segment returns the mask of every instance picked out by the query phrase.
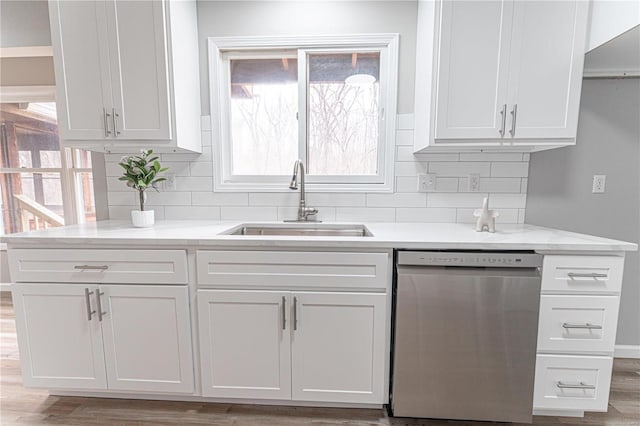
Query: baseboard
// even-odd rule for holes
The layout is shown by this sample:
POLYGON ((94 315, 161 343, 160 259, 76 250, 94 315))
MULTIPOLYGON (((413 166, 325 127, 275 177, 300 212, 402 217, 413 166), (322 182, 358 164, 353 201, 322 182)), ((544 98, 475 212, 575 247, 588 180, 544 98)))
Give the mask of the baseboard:
POLYGON ((237 398, 227 398, 205 397, 196 395, 154 394, 113 392, 60 390, 49 390, 49 394, 53 396, 70 396, 87 397, 129 399, 155 400, 166 401, 201 402, 236 404, 270 405, 300 407, 337 408, 379 409, 385 408, 383 404, 359 403, 340 403, 318 402, 283 400, 261 400, 237 398))
POLYGON ((640 359, 640 345, 616 345, 614 351, 614 358, 631 358, 640 359))
POLYGON ((579 418, 584 417, 584 410, 559 410, 541 409, 537 409, 533 408, 533 416, 549 416, 558 417, 556 416, 565 417, 570 417, 579 418))

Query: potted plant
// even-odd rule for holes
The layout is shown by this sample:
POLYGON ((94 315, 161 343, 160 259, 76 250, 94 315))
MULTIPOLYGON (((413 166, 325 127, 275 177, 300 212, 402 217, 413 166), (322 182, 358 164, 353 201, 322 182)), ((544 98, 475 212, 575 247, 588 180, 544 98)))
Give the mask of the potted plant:
POLYGON ((167 180, 163 177, 159 177, 160 174, 168 170, 168 167, 162 168, 158 160, 159 157, 153 155, 153 150, 142 150, 139 155, 124 156, 118 164, 124 169, 123 175, 118 180, 125 181, 127 186, 138 191, 140 210, 131 210, 132 223, 136 227, 151 227, 154 223, 154 210, 144 210, 146 198, 145 190, 152 188, 158 191, 156 186, 158 183, 167 180))

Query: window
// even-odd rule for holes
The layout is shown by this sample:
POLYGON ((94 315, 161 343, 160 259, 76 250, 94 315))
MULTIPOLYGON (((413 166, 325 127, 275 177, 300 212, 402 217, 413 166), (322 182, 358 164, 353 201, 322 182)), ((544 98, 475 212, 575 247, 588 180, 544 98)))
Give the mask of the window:
POLYGON ((79 149, 61 149, 58 134, 55 102, 21 104, 0 103, 0 197, 1 203, 0 226, 0 234, 14 233, 95 220, 95 214, 90 153, 79 149))
POLYGON ((306 164, 308 190, 337 191, 392 191, 397 75, 397 35, 290 38, 213 38, 209 40, 210 56, 212 120, 216 125, 214 130, 215 190, 279 191, 286 188, 295 160, 301 158, 306 164))

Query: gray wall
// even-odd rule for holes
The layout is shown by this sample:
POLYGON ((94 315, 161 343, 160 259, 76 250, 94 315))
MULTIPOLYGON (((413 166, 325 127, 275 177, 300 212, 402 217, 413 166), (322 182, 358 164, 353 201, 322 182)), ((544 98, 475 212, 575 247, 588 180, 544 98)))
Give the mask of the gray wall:
POLYGON ((49 18, 48 11, 48 4, 46 0, 20 0, 16 1, 8 0, 2 0, 0 3, 0 47, 51 46, 49 18))
MULTIPOLYGON (((640 238, 640 79, 604 79, 600 80, 584 80, 576 146, 531 154, 525 222, 638 243, 640 238), (593 174, 606 174, 606 192, 602 194, 591 193, 593 174)), ((638 252, 631 252, 626 256, 617 339, 617 345, 640 345, 640 269, 638 252)))
POLYGON ((202 115, 209 115, 209 100, 207 38, 227 36, 257 36, 343 34, 376 33, 400 33, 398 114, 413 112, 413 90, 415 67, 415 44, 417 21, 417 1, 257 1, 208 1, 197 2, 199 40, 200 46, 200 70, 202 109, 202 115))
POLYGON ((22 86, 55 85, 55 75, 52 57, 18 57, 16 58, 2 58, 0 62, 0 86, 22 86))
POLYGON ((2 288, 2 284, 6 284, 11 282, 9 274, 7 251, 3 249, 0 249, 0 288, 2 288))
MULTIPOLYGON (((19 1, 4 0, 0 2, 0 48, 14 47, 51 46, 49 18, 47 1, 39 0, 23 0, 19 1)), ((19 58, 3 58, 0 62, 0 85, 8 86, 55 85, 54 79, 53 62, 51 57, 21 57, 19 58)))

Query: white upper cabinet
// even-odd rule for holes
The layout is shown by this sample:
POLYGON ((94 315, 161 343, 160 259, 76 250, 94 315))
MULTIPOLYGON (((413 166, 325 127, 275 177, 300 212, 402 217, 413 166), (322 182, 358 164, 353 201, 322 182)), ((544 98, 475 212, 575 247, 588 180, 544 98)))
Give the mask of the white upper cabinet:
POLYGON ((112 25, 108 26, 112 94, 113 100, 114 126, 115 137, 125 139, 171 139, 171 119, 168 92, 167 63, 165 32, 165 3, 158 1, 131 1, 115 0, 107 3, 107 19, 112 25))
POLYGON ((497 138, 501 129, 504 111, 504 101, 507 91, 506 76, 508 67, 511 21, 503 18, 512 14, 513 4, 509 1, 482 2, 474 1, 447 1, 442 4, 442 26, 440 48, 440 67, 438 72, 436 138, 454 139, 477 138, 497 138))
POLYGON ((107 116, 111 108, 111 92, 109 80, 108 53, 105 19, 105 3, 96 1, 70 1, 68 2, 50 2, 50 13, 52 38, 56 53, 54 61, 57 87, 57 103, 58 123, 61 135, 65 139, 101 140, 107 137, 108 128, 111 124, 107 116))
POLYGON ((458 151, 484 149, 532 151, 574 144, 576 136, 589 3, 577 0, 533 1, 498 1, 421 1, 418 22, 415 122, 415 152, 432 148, 458 151))
POLYGON ((589 3, 582 1, 516 1, 514 5, 514 25, 509 82, 509 94, 508 103, 510 107, 509 118, 510 127, 506 136, 518 139, 542 139, 565 138, 572 140, 576 137, 586 38, 586 27, 589 3))
POLYGON ((140 1, 102 0, 83 2, 50 0, 50 11, 56 80, 60 135, 66 145, 101 151, 128 151, 143 148, 151 148, 160 151, 201 151, 199 70, 196 7, 193 1, 171 2, 167 0, 140 1))

